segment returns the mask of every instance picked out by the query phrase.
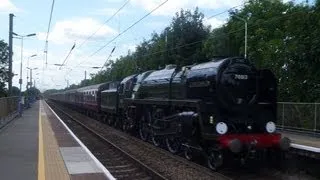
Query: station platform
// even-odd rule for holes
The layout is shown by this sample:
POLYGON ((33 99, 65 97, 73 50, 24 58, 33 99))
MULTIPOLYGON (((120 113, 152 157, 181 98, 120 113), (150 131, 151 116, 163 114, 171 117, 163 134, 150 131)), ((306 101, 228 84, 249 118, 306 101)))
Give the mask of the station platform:
POLYGON ((0 179, 8 180, 15 179, 62 180, 89 180, 93 179, 97 180, 110 179, 114 179, 110 173, 105 168, 91 153, 82 143, 51 109, 44 101, 37 101, 32 107, 24 112, 22 117, 17 118, 0 130, 0 179))
POLYGON ((281 132, 282 136, 289 137, 287 138, 291 139, 291 147, 297 149, 299 149, 316 153, 319 153, 320 155, 320 138, 318 137, 311 136, 305 135, 289 132, 283 131, 285 132, 281 132))

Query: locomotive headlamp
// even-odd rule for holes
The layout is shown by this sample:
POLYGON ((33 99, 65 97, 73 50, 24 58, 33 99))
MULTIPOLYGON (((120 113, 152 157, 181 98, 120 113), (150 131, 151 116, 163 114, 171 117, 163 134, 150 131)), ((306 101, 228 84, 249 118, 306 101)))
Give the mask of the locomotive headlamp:
POLYGON ((214 124, 214 120, 213 116, 210 116, 210 120, 209 118, 210 122, 209 120, 210 124, 214 124))
POLYGON ((266 124, 266 131, 269 133, 274 133, 276 129, 276 126, 274 122, 270 121, 266 124))
POLYGON ((217 133, 221 134, 222 135, 227 133, 228 129, 228 128, 227 124, 223 122, 220 122, 216 124, 216 129, 217 133))

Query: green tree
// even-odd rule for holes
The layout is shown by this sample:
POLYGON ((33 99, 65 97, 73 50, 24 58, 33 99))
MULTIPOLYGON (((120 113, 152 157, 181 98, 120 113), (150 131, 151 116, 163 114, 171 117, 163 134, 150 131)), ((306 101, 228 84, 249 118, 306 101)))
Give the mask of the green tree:
POLYGON ((177 64, 183 66, 181 65, 186 65, 196 63, 203 62, 207 60, 205 56, 202 52, 202 42, 209 36, 210 27, 204 25, 203 22, 204 15, 199 12, 198 8, 196 8, 193 13, 189 10, 181 10, 180 13, 176 13, 176 15, 173 19, 171 23, 169 28, 165 29, 166 32, 161 33, 163 34, 167 33, 167 38, 169 54, 169 63, 177 64))
POLYGON ((39 89, 38 89, 34 87, 30 87, 26 92, 25 90, 25 94, 26 94, 30 97, 36 97, 40 95, 41 94, 39 89))
POLYGON ((304 4, 284 3, 279 0, 268 1, 262 0, 251 0, 241 9, 230 12, 230 17, 227 23, 223 27, 213 30, 210 36, 204 44, 204 50, 207 57, 214 56, 240 56, 244 54, 244 23, 236 17, 247 19, 248 25, 248 56, 251 61, 255 63, 257 67, 270 69, 275 73, 278 78, 279 90, 279 101, 311 101, 320 100, 319 86, 320 76, 318 69, 319 65, 319 46, 320 38, 318 29, 319 25, 319 0, 314 7, 304 4))
POLYGON ((19 96, 20 92, 20 89, 18 87, 14 86, 12 88, 12 96, 19 96))
POLYGON ((247 19, 248 25, 248 58, 259 68, 267 68, 273 71, 278 79, 279 89, 279 101, 320 101, 320 72, 318 69, 320 66, 320 32, 317 27, 320 27, 320 0, 316 0, 315 5, 295 4, 291 2, 284 3, 280 0, 267 1, 265 0, 249 0, 243 8, 229 12, 229 18, 226 24, 219 28, 213 29, 210 33, 210 28, 203 24, 203 14, 199 12, 197 7, 193 12, 188 10, 182 10, 176 13, 172 20, 171 24, 160 33, 152 33, 150 39, 144 39, 136 48, 134 52, 128 52, 128 54, 110 62, 104 69, 93 76, 86 82, 81 82, 80 86, 95 84, 110 81, 120 80, 129 75, 147 70, 163 68, 167 64, 176 64, 182 66, 207 61, 216 56, 244 56, 244 23, 236 17, 247 19))
POLYGON ((0 97, 6 96, 7 94, 5 86, 6 86, 5 84, 8 80, 8 63, 9 51, 7 43, 6 43, 2 40, 0 40, 0 97))

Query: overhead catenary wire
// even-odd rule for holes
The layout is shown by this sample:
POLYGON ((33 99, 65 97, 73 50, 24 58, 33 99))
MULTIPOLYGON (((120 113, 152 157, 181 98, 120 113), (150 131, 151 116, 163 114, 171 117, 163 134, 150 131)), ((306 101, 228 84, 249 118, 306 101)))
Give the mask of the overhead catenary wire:
MULTIPOLYGON (((212 35, 208 37, 208 39, 207 39, 196 41, 189 43, 178 46, 165 50, 158 51, 150 54, 139 56, 140 58, 142 57, 146 57, 169 51, 174 50, 185 47, 200 43, 201 43, 209 39, 214 39, 212 38, 218 37, 218 35, 212 35)), ((269 23, 273 21, 275 21, 284 18, 296 15, 300 12, 294 12, 296 13, 288 14, 284 15, 280 17, 274 17, 271 19, 263 21, 265 22, 260 22, 256 24, 251 24, 253 25, 248 26, 248 28, 251 28, 262 25, 262 24, 269 23)), ((243 28, 233 31, 230 32, 223 35, 219 35, 220 38, 221 37, 225 37, 232 34, 236 33, 241 32, 245 29, 243 28)))
MULTIPOLYGON (((120 36, 124 33, 130 29, 145 18, 151 14, 156 10, 165 4, 168 0, 166 0, 148 13, 137 21, 120 33, 115 37, 108 42, 104 45, 102 46, 97 50, 88 57, 90 57, 94 56, 96 54, 107 46, 120 36)), ((238 7, 242 6, 244 5, 238 5, 236 6, 235 6, 231 8, 227 9, 227 10, 217 14, 213 15, 208 18, 209 19, 222 14, 238 7)), ((80 64, 82 63, 86 60, 82 61, 78 64, 80 64)))
MULTIPOLYGON (((169 1, 167 0, 166 0, 160 4, 142 17, 131 25, 124 30, 112 39, 106 43, 106 44, 102 46, 88 57, 87 58, 94 56, 96 54, 107 46, 119 37, 125 33, 130 29, 140 22, 151 14, 162 6, 169 1)), ((87 60, 86 58, 85 60, 81 61, 76 67, 83 63, 83 62, 87 60)), ((71 70, 66 74, 68 74, 73 70, 71 70)))
MULTIPOLYGON (((100 65, 96 65, 94 66, 77 66, 80 68, 89 68, 98 69, 99 68, 100 70, 101 66, 100 65)), ((61 64, 52 64, 48 63, 48 66, 59 66, 60 68, 61 64)), ((76 66, 68 65, 63 65, 63 67, 66 67, 71 68, 76 66)), ((54 69, 49 69, 52 70, 56 70, 54 69)))
MULTIPOLYGON (((131 0, 127 0, 117 11, 102 24, 98 29, 89 36, 83 41, 82 42, 76 49, 78 49, 83 45, 98 32, 103 26, 107 23, 122 10, 130 1, 131 0)), ((61 65, 59 69, 60 71, 62 67, 63 66, 64 66, 66 62, 66 61, 71 54, 71 53, 75 47, 75 44, 74 44, 68 54, 64 61, 61 65)), ((47 62, 46 63, 47 65, 47 62)))
POLYGON ((159 5, 153 9, 148 13, 141 18, 130 26, 125 29, 125 30, 120 33, 115 37, 108 42, 93 53, 89 56, 91 57, 93 56, 103 49, 111 43, 116 39, 126 32, 140 22, 151 14, 162 6, 169 1, 167 0, 166 0, 159 5))
POLYGON ((118 10, 103 23, 98 29, 89 36, 83 41, 82 42, 78 47, 77 49, 79 49, 90 39, 106 24, 118 14, 130 1, 131 0, 127 0, 118 10))
MULTIPOLYGON (((288 17, 297 15, 302 12, 296 12, 288 14, 283 14, 279 16, 273 17, 269 19, 265 20, 265 19, 257 19, 259 20, 263 20, 265 21, 256 21, 259 23, 250 24, 249 23, 248 28, 253 28, 259 26, 275 21, 283 19, 288 17)), ((168 51, 169 51, 184 47, 196 44, 201 43, 209 39, 211 39, 217 37, 218 37, 218 35, 212 35, 207 39, 196 41, 189 43, 178 46, 165 50, 163 50, 149 54, 144 55, 140 56, 139 57, 139 58, 144 57, 150 56, 161 53, 168 51)), ((225 34, 223 35, 219 35, 220 38, 221 37, 228 36, 228 35, 236 33, 241 32, 245 29, 243 28, 239 29, 225 34)))
POLYGON ((212 18, 220 15, 230 11, 230 10, 243 6, 242 4, 240 5, 238 5, 230 8, 222 12, 212 15, 206 19, 211 19, 212 18))
MULTIPOLYGON (((209 39, 213 39, 214 38, 219 36, 216 36, 212 35, 207 38, 207 39, 196 41, 189 43, 178 46, 165 50, 158 51, 153 53, 141 56, 138 57, 145 57, 161 53, 169 51, 178 49, 184 47, 190 46, 196 44, 201 43, 209 39)), ((263 21, 265 22, 260 22, 256 24, 254 24, 248 25, 248 28, 252 28, 257 26, 261 26, 262 24, 269 23, 273 21, 279 20, 284 18, 296 15, 297 15, 301 12, 294 12, 294 13, 282 15, 281 17, 274 17, 271 19, 263 21)), ((239 29, 234 31, 232 31, 223 35, 219 35, 220 38, 221 37, 225 37, 231 34, 237 33, 239 32, 243 32, 244 28, 239 29)), ((258 19, 261 20, 263 19, 258 19)))
MULTIPOLYGON (((284 18, 291 16, 298 15, 296 14, 300 12, 296 12, 294 13, 284 15, 280 15, 280 18, 279 16, 268 19, 270 20, 260 19, 261 20, 266 20, 263 22, 261 22, 249 25, 248 29, 249 28, 252 28, 257 26, 262 25, 268 22, 270 22, 284 18)), ((163 52, 172 50, 173 49, 181 48, 182 47, 187 46, 205 41, 206 40, 201 40, 203 41, 198 41, 186 44, 179 46, 174 47, 174 48, 162 51, 159 51, 154 53, 141 56, 138 57, 144 57, 149 56, 163 52)), ((222 35, 224 36, 228 36, 230 34, 236 33, 244 30, 243 29, 243 28, 236 31, 230 32, 227 34, 222 35)), ((217 36, 212 36, 210 37, 209 38, 209 39, 214 38, 217 36)), ((220 15, 221 13, 217 14, 212 16, 215 16, 220 15)))
POLYGON ((231 10, 242 6, 244 5, 238 5, 233 7, 232 7, 226 10, 221 12, 208 17, 207 19, 211 19, 212 18, 220 15, 230 11, 231 10))

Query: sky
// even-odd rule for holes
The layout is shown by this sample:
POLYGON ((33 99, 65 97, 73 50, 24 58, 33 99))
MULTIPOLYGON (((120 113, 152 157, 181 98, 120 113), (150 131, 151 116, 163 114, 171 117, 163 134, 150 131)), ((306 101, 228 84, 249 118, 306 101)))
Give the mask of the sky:
MULTIPOLYGON (((33 77, 36 81, 36 87, 42 91, 53 88, 60 89, 72 84, 78 84, 85 76, 85 70, 88 77, 100 70, 91 67, 100 67, 104 64, 113 48, 115 47, 115 51, 112 55, 111 59, 115 59, 120 56, 125 56, 129 50, 134 51, 136 46, 144 39, 149 39, 152 32, 161 32, 164 28, 170 24, 171 20, 175 13, 181 9, 193 9, 198 6, 200 11, 205 14, 205 23, 213 27, 218 27, 224 24, 229 16, 227 12, 210 19, 208 17, 225 11, 234 6, 243 5, 244 0, 169 0, 162 6, 116 39, 114 38, 120 33, 166 0, 65 0, 55 0, 49 36, 47 59, 46 65, 44 52, 49 20, 52 0, 0 0, 0 40, 8 41, 9 19, 9 13, 14 13, 13 31, 20 35, 24 35, 36 33, 36 36, 24 38, 23 45, 22 67, 23 89, 26 88, 28 60, 30 68, 38 68, 33 71, 33 77), (75 43, 75 47, 70 56, 63 67, 56 66, 53 64, 61 64, 65 59, 75 43), (110 19, 110 17, 123 5, 128 1, 124 8, 117 15, 110 19), (105 47, 113 38, 114 40, 105 47), (30 57, 35 54, 35 57, 30 57)), ((13 78, 13 86, 19 87, 18 83, 20 74, 21 52, 21 39, 13 39, 13 71, 16 75, 13 78)))

